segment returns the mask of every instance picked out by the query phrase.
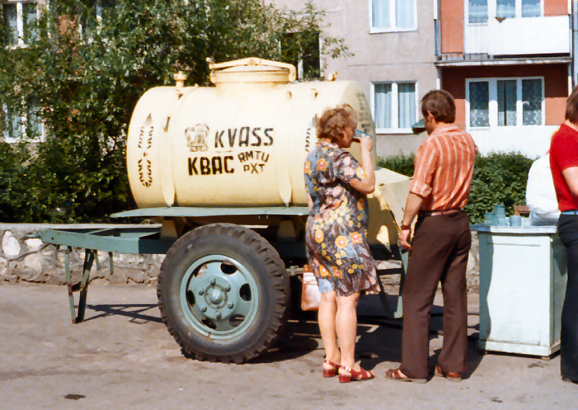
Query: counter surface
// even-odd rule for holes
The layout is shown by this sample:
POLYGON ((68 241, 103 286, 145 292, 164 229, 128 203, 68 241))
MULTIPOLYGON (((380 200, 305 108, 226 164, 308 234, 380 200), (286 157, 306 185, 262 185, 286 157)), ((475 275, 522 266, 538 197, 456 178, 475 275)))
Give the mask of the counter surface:
POLYGON ((528 226, 491 226, 480 224, 471 225, 471 230, 480 233, 505 234, 530 235, 553 235, 557 233, 557 226, 553 225, 535 226, 534 225, 528 226))

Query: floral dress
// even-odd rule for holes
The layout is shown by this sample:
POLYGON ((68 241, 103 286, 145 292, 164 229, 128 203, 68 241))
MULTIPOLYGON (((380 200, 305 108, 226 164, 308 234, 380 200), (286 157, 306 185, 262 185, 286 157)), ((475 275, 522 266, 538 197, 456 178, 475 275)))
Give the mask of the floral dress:
POLYGON ((333 143, 321 140, 317 142, 315 149, 309 154, 305 162, 305 178, 308 191, 313 203, 307 222, 306 241, 307 256, 312 269, 317 278, 328 280, 338 296, 347 296, 363 290, 379 291, 374 260, 372 256, 367 242, 368 204, 366 196, 351 186, 351 181, 355 179, 359 181, 365 176, 365 172, 352 155, 333 143))

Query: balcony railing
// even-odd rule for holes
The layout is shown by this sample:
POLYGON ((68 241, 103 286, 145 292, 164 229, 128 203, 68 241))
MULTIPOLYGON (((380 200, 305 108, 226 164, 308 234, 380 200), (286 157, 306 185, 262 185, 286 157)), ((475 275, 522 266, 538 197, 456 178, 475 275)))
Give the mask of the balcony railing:
POLYGON ((571 29, 569 16, 559 16, 538 17, 530 18, 490 18, 480 22, 472 22, 467 19, 455 18, 443 18, 435 21, 436 54, 438 61, 450 62, 455 61, 477 61, 504 58, 550 56, 570 56, 570 48, 571 29))

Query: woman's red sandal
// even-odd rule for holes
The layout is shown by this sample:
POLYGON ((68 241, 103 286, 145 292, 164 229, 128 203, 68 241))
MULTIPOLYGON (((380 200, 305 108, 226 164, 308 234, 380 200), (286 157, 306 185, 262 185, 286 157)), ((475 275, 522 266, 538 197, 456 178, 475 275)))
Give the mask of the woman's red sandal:
POLYGON ((361 371, 357 371, 347 366, 340 366, 344 371, 349 373, 349 375, 345 375, 339 374, 339 383, 348 383, 353 380, 358 381, 369 380, 375 377, 372 372, 361 369, 361 371))
POLYGON ((323 363, 333 367, 334 368, 330 369, 323 368, 323 377, 326 378, 335 377, 340 367, 340 365, 336 364, 325 359, 323 363))

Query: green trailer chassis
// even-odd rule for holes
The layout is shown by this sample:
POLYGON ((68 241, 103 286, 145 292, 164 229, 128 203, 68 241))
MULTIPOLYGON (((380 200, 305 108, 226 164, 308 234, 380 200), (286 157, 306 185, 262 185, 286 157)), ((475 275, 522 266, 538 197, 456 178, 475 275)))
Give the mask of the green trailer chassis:
MULTIPOLYGON (((161 227, 128 227, 101 229, 49 229, 41 232, 40 237, 43 242, 57 246, 65 246, 65 269, 72 322, 76 324, 84 320, 90 273, 94 263, 99 271, 98 251, 107 252, 109 256, 111 274, 113 274, 113 253, 130 254, 166 254, 175 241, 161 238, 161 227), (73 285, 70 267, 70 253, 73 247, 85 249, 85 253, 81 281, 73 285), (80 292, 77 309, 75 307, 74 292, 80 292)), ((192 208, 179 207, 175 208, 158 208, 134 210, 112 215, 114 217, 163 217, 167 218, 182 217, 241 216, 258 216, 264 218, 271 216, 304 216, 308 214, 307 208, 299 207, 284 208, 280 207, 262 208, 192 208)), ((380 279, 380 298, 386 318, 402 318, 401 290, 404 280, 408 254, 395 245, 389 247, 380 244, 370 246, 373 255, 376 260, 397 260, 402 262, 402 268, 378 270, 378 275, 401 274, 400 293, 397 298, 397 302, 393 308, 388 300, 380 279)), ((305 243, 301 241, 283 241, 279 240, 270 242, 283 260, 306 259, 305 243)), ((290 269, 292 275, 296 275, 296 268, 293 264, 290 269)))

